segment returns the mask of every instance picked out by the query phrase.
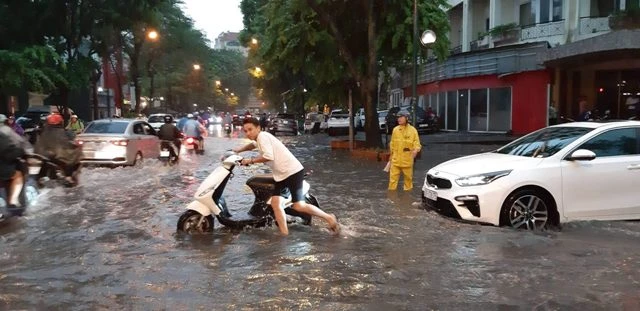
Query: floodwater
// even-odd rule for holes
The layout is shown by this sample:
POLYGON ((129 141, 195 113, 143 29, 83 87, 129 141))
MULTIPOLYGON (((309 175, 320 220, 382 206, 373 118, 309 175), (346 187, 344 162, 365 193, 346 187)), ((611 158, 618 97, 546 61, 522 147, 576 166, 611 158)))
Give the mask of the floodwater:
MULTIPOLYGON (((177 167, 164 167, 148 159, 142 168, 91 168, 83 171, 80 187, 72 189, 57 188, 45 193, 27 215, 0 226, 0 309, 71 310, 119 309, 132 310, 427 310, 640 310, 640 222, 592 222, 570 223, 558 232, 529 232, 459 223, 419 208, 419 189, 426 168, 449 157, 483 150, 487 146, 428 145, 416 172, 416 191, 412 193, 387 193, 387 177, 382 170, 384 163, 352 160, 344 151, 330 151, 326 135, 283 137, 284 141, 313 174, 308 179, 324 210, 338 215, 344 229, 339 237, 332 235, 321 220, 315 220, 313 226, 291 225, 289 237, 281 237, 275 227, 232 232, 217 224, 214 233, 200 236, 176 234, 176 222, 199 184, 219 163, 219 157, 224 151, 247 141, 234 135, 230 139, 217 134, 207 139, 205 156, 185 156, 177 167)), ((232 211, 241 211, 250 205, 253 197, 243 183, 253 174, 265 171, 264 167, 238 168, 224 195, 232 211)))

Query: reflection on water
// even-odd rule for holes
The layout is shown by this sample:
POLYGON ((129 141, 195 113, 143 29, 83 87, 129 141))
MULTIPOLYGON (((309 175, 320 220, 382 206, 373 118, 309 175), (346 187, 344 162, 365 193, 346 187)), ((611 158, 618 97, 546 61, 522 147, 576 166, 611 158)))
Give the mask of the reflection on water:
MULTIPOLYGON (((238 130, 228 137, 214 130, 207 140, 206 156, 186 155, 177 167, 165 167, 148 160, 143 168, 100 168, 84 170, 78 189, 52 189, 23 217, 0 227, 0 280, 0 309, 161 309, 182 310, 205 309, 291 309, 356 310, 493 309, 500 308, 584 309, 639 308, 640 256, 637 246, 640 229, 639 222, 569 223, 561 232, 535 233, 458 223, 417 208, 419 193, 388 192, 382 163, 350 160, 344 152, 330 150, 325 135, 286 137, 281 138, 313 173, 308 179, 323 208, 338 215, 343 225, 343 234, 338 237, 331 235, 320 220, 314 226, 292 225, 289 237, 280 237, 276 227, 232 232, 217 225, 214 233, 202 236, 186 236, 175 233, 176 222, 198 185, 218 164, 223 151, 248 141, 237 136, 238 130)), ((237 168, 225 194, 232 211, 242 211, 252 203, 252 195, 243 183, 252 175, 265 172, 265 167, 237 168)), ((470 152, 445 145, 430 147, 423 157, 424 161, 439 161, 448 154, 470 152)), ((422 173, 415 172, 418 183, 422 173)))

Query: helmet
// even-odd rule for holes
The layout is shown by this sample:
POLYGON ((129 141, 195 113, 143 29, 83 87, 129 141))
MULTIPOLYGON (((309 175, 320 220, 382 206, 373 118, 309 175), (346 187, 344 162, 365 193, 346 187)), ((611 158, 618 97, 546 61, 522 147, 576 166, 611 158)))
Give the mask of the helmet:
POLYGON ((187 113, 187 118, 191 119, 194 118, 194 115, 190 113, 188 115, 187 113))
POLYGON ((55 113, 54 114, 50 114, 47 118, 47 124, 51 125, 55 125, 62 124, 64 120, 63 121, 63 117, 59 114, 55 113))
POLYGON ((397 113, 397 117, 401 117, 402 116, 408 118, 410 116, 409 112, 405 111, 400 111, 397 113))
POLYGON ((165 115, 167 116, 164 116, 164 122, 167 123, 172 123, 173 121, 173 117, 169 115, 165 115))

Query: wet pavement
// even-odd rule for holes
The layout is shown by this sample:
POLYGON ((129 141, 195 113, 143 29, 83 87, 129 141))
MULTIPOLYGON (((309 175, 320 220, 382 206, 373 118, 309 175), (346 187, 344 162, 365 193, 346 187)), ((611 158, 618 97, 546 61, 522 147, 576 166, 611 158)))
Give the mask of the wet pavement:
MULTIPOLYGON (((566 224, 560 232, 528 232, 454 222, 419 208, 419 187, 426 169, 448 158, 496 148, 492 145, 429 143, 430 136, 423 136, 426 147, 416 169, 416 190, 412 193, 387 193, 384 163, 352 160, 345 151, 331 151, 326 135, 281 137, 312 173, 308 180, 323 209, 338 215, 343 227, 341 236, 332 236, 319 219, 311 227, 291 225, 289 237, 280 237, 276 228, 254 229, 234 233, 217 225, 212 235, 187 236, 176 233, 176 221, 200 183, 219 163, 219 157, 225 150, 247 141, 241 138, 209 137, 205 156, 185 156, 178 167, 164 167, 149 159, 142 168, 94 168, 83 171, 80 187, 73 189, 56 188, 42 195, 39 202, 24 216, 0 227, 0 309, 51 310, 85 310, 108 309, 137 310, 423 310, 640 310, 640 222, 583 222, 566 224)), ((232 211, 241 211, 252 202, 252 196, 243 184, 249 176, 265 171, 264 167, 238 168, 224 195, 232 211)))

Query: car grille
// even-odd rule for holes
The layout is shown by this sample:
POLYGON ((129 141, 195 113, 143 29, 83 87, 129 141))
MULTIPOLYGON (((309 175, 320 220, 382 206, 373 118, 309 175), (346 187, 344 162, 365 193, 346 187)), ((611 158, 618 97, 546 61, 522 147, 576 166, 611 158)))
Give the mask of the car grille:
POLYGON ((432 186, 437 188, 438 189, 450 189, 452 186, 452 182, 447 179, 436 177, 429 174, 427 176, 427 183, 432 186))
POLYGON ((423 204, 426 209, 430 209, 442 215, 456 219, 461 219, 460 215, 455 208, 451 201, 442 198, 438 198, 437 201, 431 200, 427 198, 423 194, 422 196, 423 200, 423 204))

